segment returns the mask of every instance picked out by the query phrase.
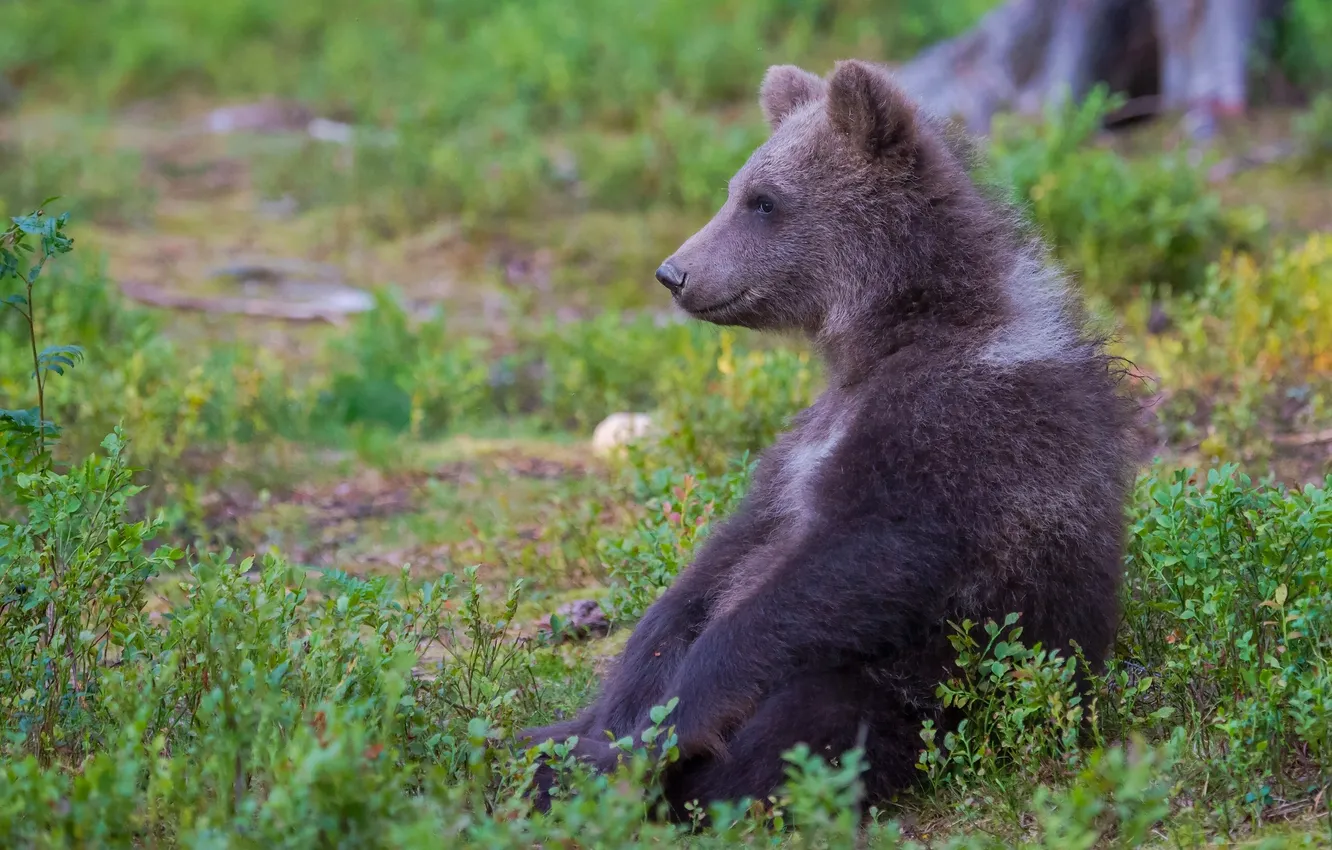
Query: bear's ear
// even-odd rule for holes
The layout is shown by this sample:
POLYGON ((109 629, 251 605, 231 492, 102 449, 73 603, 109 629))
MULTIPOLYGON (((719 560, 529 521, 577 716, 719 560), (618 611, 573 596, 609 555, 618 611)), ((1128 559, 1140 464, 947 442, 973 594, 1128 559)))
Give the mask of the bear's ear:
POLYGON ((847 136, 872 156, 884 155, 909 144, 915 131, 915 109, 910 101, 886 75, 864 62, 849 60, 837 63, 828 84, 828 111, 833 127, 847 136))
POLYGON ((814 100, 823 93, 824 81, 816 75, 793 65, 774 65, 765 74, 760 89, 760 104, 770 128, 775 130, 786 117, 798 107, 814 100))

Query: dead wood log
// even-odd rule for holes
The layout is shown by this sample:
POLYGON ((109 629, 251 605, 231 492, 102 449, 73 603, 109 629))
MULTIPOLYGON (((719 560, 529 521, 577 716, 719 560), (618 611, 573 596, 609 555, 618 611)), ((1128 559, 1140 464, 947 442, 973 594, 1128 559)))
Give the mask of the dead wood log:
POLYGON ((344 324, 350 314, 364 311, 367 307, 364 298, 353 290, 350 297, 337 292, 325 300, 304 303, 240 297, 217 297, 193 295, 172 291, 142 282, 126 281, 121 284, 121 291, 126 297, 143 304, 161 308, 219 314, 234 314, 293 322, 325 322, 337 325, 344 324))

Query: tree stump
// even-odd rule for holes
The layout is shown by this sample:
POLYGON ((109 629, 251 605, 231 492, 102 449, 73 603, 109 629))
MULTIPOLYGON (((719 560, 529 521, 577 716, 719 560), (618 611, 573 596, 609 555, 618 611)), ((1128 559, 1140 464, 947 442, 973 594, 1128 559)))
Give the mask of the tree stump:
POLYGON ((1204 111, 1210 116, 1242 114, 1249 99, 1249 63, 1254 54, 1260 22, 1279 18, 1284 9, 1284 0, 1010 0, 986 15, 972 30, 927 49, 897 70, 897 77, 908 92, 937 114, 961 119, 973 133, 986 133, 996 112, 1009 110, 1028 115, 1068 98, 1081 99, 1098 82, 1128 97, 1127 104, 1108 119, 1114 121, 1167 111, 1204 111))

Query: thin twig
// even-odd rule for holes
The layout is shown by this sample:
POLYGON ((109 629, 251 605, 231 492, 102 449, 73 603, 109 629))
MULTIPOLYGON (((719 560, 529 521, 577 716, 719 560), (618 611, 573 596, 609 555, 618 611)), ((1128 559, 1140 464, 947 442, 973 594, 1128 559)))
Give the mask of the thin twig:
POLYGON ((27 313, 30 345, 34 368, 34 376, 37 384, 38 410, 37 436, 39 456, 45 454, 45 425, 44 400, 44 382, 41 375, 39 355, 36 347, 35 310, 33 300, 32 274, 30 272, 26 281, 27 313))

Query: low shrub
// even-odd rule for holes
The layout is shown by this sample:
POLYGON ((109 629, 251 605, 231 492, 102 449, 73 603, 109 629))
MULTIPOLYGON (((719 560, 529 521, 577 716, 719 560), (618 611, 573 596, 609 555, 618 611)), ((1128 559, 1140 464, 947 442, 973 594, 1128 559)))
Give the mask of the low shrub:
POLYGON ((987 182, 1011 193, 1068 268, 1090 292, 1121 301, 1142 290, 1188 291, 1201 285, 1208 264, 1218 257, 1223 247, 1243 246, 1261 235, 1265 226, 1257 210, 1226 208, 1208 186, 1204 170, 1189 162, 1184 152, 1131 159, 1092 143, 1105 115, 1117 102, 1104 87, 1095 88, 1083 102, 1066 104, 1047 114, 1043 124, 1012 123, 999 127, 983 177, 987 182))
POLYGON ((1260 263, 1247 254, 1229 254, 1210 267, 1199 290, 1165 303, 1173 326, 1158 334, 1141 334, 1129 355, 1160 378, 1158 389, 1164 393, 1161 416, 1179 430, 1176 441, 1198 441, 1205 457, 1262 465, 1273 456, 1273 439, 1291 431, 1302 432, 1326 420, 1329 395, 1328 375, 1332 365, 1332 238, 1318 233, 1260 263))

